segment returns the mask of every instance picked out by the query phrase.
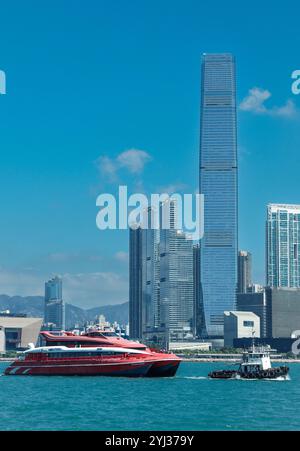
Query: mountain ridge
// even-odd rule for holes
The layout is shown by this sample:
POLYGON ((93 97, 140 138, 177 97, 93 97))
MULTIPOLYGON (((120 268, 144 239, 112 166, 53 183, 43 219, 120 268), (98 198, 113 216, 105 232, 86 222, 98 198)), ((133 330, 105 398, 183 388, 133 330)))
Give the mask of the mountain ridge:
MULTIPOLYGON (((123 303, 110 305, 105 305, 88 309, 81 308, 72 304, 66 303, 66 328, 71 328, 77 325, 83 325, 88 321, 94 320, 96 316, 104 315, 107 321, 111 322, 111 323, 115 321, 122 325, 127 324, 129 319, 129 305, 128 301, 123 303)), ((13 313, 18 314, 26 314, 33 317, 44 317, 44 296, 11 296, 4 294, 0 294, 0 311, 9 310, 13 313)))

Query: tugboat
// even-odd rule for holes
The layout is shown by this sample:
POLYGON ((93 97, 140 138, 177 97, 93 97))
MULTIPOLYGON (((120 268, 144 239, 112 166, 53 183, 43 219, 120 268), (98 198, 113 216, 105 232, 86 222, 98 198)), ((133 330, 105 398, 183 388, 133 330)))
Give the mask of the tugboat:
POLYGON ((289 370, 287 366, 276 367, 272 368, 270 358, 270 353, 269 349, 262 347, 255 347, 253 342, 251 350, 244 352, 238 370, 225 370, 213 371, 208 374, 208 377, 214 379, 287 379, 289 370))

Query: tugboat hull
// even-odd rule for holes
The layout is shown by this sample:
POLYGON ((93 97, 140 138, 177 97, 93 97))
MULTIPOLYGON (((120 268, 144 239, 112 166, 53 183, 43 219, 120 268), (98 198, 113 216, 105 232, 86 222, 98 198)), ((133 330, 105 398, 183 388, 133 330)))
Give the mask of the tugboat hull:
POLYGON ((284 377, 285 378, 288 376, 289 368, 285 366, 270 368, 266 370, 260 370, 254 371, 247 373, 239 371, 230 370, 226 370, 214 371, 209 373, 208 377, 212 379, 276 379, 284 377))
POLYGON ((233 379, 237 377, 238 371, 226 370, 220 370, 218 371, 214 371, 208 374, 208 377, 214 379, 233 379))

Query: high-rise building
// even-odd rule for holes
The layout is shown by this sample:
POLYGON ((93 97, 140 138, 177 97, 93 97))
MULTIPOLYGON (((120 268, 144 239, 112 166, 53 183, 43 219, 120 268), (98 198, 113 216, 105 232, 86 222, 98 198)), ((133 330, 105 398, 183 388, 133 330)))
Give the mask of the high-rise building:
POLYGON ((248 288, 252 285, 252 257, 250 252, 246 251, 239 251, 238 256, 238 283, 237 292, 240 293, 246 293, 248 288))
POLYGON ((204 54, 202 61, 201 105, 200 168, 200 193, 204 195, 204 236, 200 243, 201 263, 200 276, 205 317, 205 329, 202 333, 212 337, 223 337, 224 310, 234 310, 236 297, 237 283, 237 245, 238 241, 237 216, 237 138, 236 105, 235 60, 231 54, 204 54))
POLYGON ((300 288, 300 205, 278 204, 268 204, 267 209, 266 236, 266 284, 270 287, 275 287, 300 288))
POLYGON ((159 230, 154 229, 150 226, 155 219, 156 211, 150 206, 145 213, 148 228, 141 230, 142 238, 141 258, 142 260, 142 334, 143 334, 159 325, 159 243, 159 230))
POLYGON ((198 243, 193 246, 193 283, 194 289, 193 287, 194 293, 194 333, 195 337, 201 337, 203 327, 204 319, 204 315, 202 297, 202 293, 200 281, 200 247, 198 243))
POLYGON ((144 218, 145 224, 148 223, 148 228, 137 227, 133 226, 130 230, 129 261, 129 328, 131 338, 142 339, 145 333, 149 330, 159 325, 159 231, 151 228, 151 222, 152 218, 155 213, 151 207, 144 213, 144 218))
POLYGON ((193 242, 185 236, 187 235, 181 231, 169 229, 171 230, 161 230, 160 243, 160 298, 161 322, 166 328, 169 337, 168 341, 182 340, 187 336, 193 336, 194 314, 193 266, 193 242))
POLYGON ((167 342, 183 339, 187 336, 194 334, 194 297, 193 274, 193 241, 189 239, 185 233, 178 229, 179 210, 177 199, 171 199, 162 203, 160 207, 160 226, 159 249, 160 262, 159 269, 160 291, 159 303, 160 309, 160 325, 166 328, 167 342), (168 227, 166 230, 163 225, 163 214, 167 219, 168 227))
POLYGON ((62 299, 62 279, 57 276, 56 276, 45 283, 45 300, 46 302, 52 300, 62 299))
MULTIPOLYGON (((154 223, 158 218, 154 216, 158 213, 151 207, 147 211, 148 228, 139 227, 130 229, 130 260, 129 290, 130 314, 130 338, 148 339, 152 336, 164 335, 166 344, 173 339, 182 338, 188 334, 193 334, 194 301, 193 278, 193 241, 187 238, 186 234, 176 229, 176 220, 177 214, 176 201, 170 200, 161 204, 159 212, 159 230, 150 228, 152 219, 154 223), (169 228, 163 228, 162 224, 163 210, 169 221, 169 228)), ((147 223, 144 216, 143 224, 147 223)))
POLYGON ((141 251, 142 247, 142 232, 140 227, 135 228, 130 228, 129 233, 129 333, 131 338, 136 339, 142 339, 142 255, 141 251))
POLYGON ((62 279, 56 276, 45 283, 45 314, 44 323, 51 326, 61 330, 65 330, 65 307, 64 302, 62 298, 62 279))

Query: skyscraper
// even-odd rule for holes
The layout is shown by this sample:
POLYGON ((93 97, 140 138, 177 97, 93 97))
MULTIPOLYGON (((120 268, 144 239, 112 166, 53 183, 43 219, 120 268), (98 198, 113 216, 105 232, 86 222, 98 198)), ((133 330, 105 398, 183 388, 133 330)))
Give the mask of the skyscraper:
POLYGON ((266 283, 268 287, 275 287, 300 288, 300 205, 278 204, 268 204, 267 209, 266 234, 266 274, 267 278, 266 283))
POLYGON ((145 224, 148 223, 148 228, 137 227, 133 226, 130 230, 129 259, 129 326, 131 338, 142 339, 144 334, 149 330, 159 325, 159 231, 151 228, 151 223, 152 217, 155 213, 150 206, 144 213, 144 218, 145 224))
POLYGON ((150 225, 153 218, 156 222, 156 211, 150 206, 148 210, 148 229, 140 227, 130 230, 130 272, 129 277, 130 283, 129 296, 130 308, 130 338, 148 339, 152 336, 157 335, 157 331, 164 335, 166 344, 173 339, 182 338, 193 331, 194 300, 193 279, 193 242, 187 238, 185 233, 175 229, 177 214, 176 201, 170 200, 161 204, 159 209, 160 225, 160 230, 151 229, 150 225), (169 229, 162 228, 162 218, 163 212, 169 220, 169 229))
POLYGON ((162 324, 166 327, 170 342, 180 339, 184 339, 186 335, 193 333, 194 319, 194 302, 193 279, 193 242, 186 237, 185 233, 178 230, 161 230, 160 245, 160 300, 161 318, 162 324))
POLYGON ((196 337, 201 337, 202 331, 204 320, 204 314, 202 298, 202 293, 200 281, 200 247, 198 243, 193 246, 193 283, 194 289, 193 287, 194 295, 194 313, 193 332, 196 337))
POLYGON ((247 288, 252 284, 252 257, 250 252, 246 251, 239 251, 238 256, 238 285, 237 292, 240 293, 245 293, 247 292, 247 288))
POLYGON ((142 338, 142 264, 141 243, 142 238, 141 227, 129 228, 129 332, 131 338, 140 339, 142 338))
POLYGON ((62 299, 62 279, 57 276, 56 276, 45 283, 45 300, 46 302, 52 300, 62 299))
POLYGON ((223 336, 223 314, 225 310, 234 310, 237 285, 237 244, 238 240, 237 217, 237 142, 235 60, 231 54, 204 54, 202 61, 200 146, 200 191, 204 196, 204 236, 200 244, 200 277, 205 317, 205 327, 202 333, 212 337, 223 336))
POLYGON ((51 325, 58 329, 63 330, 65 329, 65 307, 64 302, 62 298, 62 279, 56 276, 45 283, 45 317, 44 321, 46 325, 51 325))
POLYGON ((141 254, 142 262, 142 331, 143 335, 147 330, 150 330, 157 326, 159 321, 159 230, 153 229, 151 227, 151 223, 156 213, 152 207, 149 207, 145 213, 145 220, 148 224, 148 228, 141 230, 142 240, 141 254))
POLYGON ((160 311, 160 324, 165 327, 167 336, 167 342, 182 339, 187 335, 194 333, 194 302, 193 269, 193 241, 189 239, 185 233, 178 229, 179 210, 177 199, 171 199, 162 203, 160 207, 160 228, 159 247, 160 263, 159 267, 160 273, 160 295, 159 299, 160 311), (166 229, 163 226, 163 216, 164 214, 170 227, 166 229))

